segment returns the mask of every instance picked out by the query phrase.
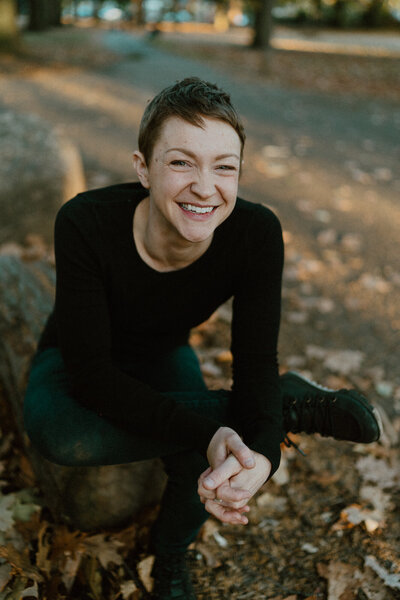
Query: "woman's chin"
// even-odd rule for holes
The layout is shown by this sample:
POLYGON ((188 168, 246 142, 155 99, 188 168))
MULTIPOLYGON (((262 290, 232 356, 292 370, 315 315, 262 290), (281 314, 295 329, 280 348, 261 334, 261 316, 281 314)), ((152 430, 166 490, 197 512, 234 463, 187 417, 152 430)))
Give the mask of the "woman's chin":
POLYGON ((204 243, 209 242, 213 235, 214 231, 212 231, 214 230, 202 233, 198 232, 194 233, 185 232, 182 236, 187 242, 194 244, 200 244, 204 243))

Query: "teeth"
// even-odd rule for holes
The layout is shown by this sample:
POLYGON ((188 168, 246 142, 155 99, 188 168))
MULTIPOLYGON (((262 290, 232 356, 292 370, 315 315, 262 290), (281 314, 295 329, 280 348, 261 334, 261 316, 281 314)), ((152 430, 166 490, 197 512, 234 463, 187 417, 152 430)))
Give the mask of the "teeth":
POLYGON ((195 213, 200 214, 204 214, 209 213, 213 211, 214 207, 204 207, 204 208, 196 206, 190 204, 186 204, 182 203, 181 206, 186 210, 195 213))

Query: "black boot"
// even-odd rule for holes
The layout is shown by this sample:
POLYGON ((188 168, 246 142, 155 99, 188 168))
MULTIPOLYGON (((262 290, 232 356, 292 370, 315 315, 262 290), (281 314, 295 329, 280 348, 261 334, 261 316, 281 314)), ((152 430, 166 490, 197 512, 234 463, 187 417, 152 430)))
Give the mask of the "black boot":
POLYGON ((361 443, 370 443, 378 440, 382 431, 382 426, 379 414, 376 409, 372 407, 364 396, 355 390, 332 390, 323 387, 293 372, 288 372, 280 377, 280 381, 283 404, 284 432, 299 433, 303 432, 309 434, 318 433, 324 436, 330 436, 340 440, 346 440, 361 443))
POLYGON ((154 579, 154 586, 152 596, 152 600, 196 600, 196 596, 193 589, 186 560, 186 552, 156 555, 151 575, 154 579))

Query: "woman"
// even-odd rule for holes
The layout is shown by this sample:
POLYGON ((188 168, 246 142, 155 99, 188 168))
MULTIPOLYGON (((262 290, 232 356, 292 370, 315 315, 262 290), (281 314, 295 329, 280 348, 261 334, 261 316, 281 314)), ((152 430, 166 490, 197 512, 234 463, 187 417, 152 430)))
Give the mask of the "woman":
POLYGON ((283 246, 279 221, 268 208, 236 198, 246 134, 228 95, 210 83, 189 77, 160 92, 146 108, 139 131, 139 149, 132 158, 140 182, 113 186, 78 195, 62 207, 56 219, 55 240, 57 279, 55 308, 44 329, 31 372, 25 403, 25 423, 32 441, 47 459, 66 465, 107 465, 161 457, 169 480, 151 536, 151 548, 155 554, 153 599, 195 599, 185 563, 185 551, 210 513, 223 522, 246 524, 249 500, 279 466, 281 442, 287 431, 303 431, 366 443, 379 439, 379 427, 372 408, 360 394, 351 390, 328 391, 294 374, 278 375, 277 346, 280 313, 283 246), (189 330, 208 318, 219 306, 233 296, 232 340, 233 390, 209 391, 205 386, 195 354, 188 344, 189 330))

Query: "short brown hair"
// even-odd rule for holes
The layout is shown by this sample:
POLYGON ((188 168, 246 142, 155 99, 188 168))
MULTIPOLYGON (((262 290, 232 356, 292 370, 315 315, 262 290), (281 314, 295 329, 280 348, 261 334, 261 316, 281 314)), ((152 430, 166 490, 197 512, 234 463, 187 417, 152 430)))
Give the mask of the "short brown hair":
POLYGON ((230 95, 213 84, 195 77, 188 77, 164 89, 152 99, 145 109, 140 125, 138 141, 139 148, 148 164, 151 159, 154 146, 159 136, 164 122, 170 117, 178 117, 194 125, 203 127, 203 117, 215 118, 227 123, 234 128, 240 138, 242 154, 245 141, 245 132, 239 116, 231 102, 230 95))

